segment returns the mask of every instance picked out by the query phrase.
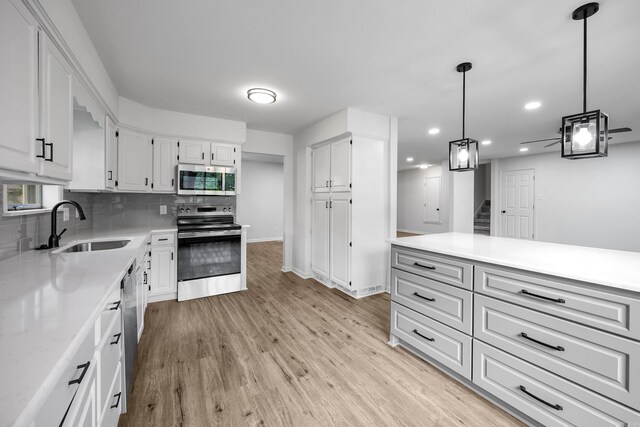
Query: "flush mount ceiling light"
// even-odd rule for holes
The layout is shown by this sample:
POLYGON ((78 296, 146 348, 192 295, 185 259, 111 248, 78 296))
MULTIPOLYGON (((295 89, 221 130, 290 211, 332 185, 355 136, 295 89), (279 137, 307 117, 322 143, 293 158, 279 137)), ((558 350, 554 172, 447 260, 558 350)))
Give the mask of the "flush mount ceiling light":
POLYGON ((440 133, 440 129, 438 128, 432 128, 428 130, 429 135, 436 135, 440 133))
POLYGON ((472 65, 469 61, 459 64, 456 68, 457 71, 463 74, 463 97, 462 120, 462 139, 451 141, 449 143, 449 171, 467 171, 477 169, 479 160, 478 143, 476 139, 465 138, 465 118, 466 96, 466 72, 472 69, 472 65))
POLYGON ((270 90, 262 88, 252 88, 247 91, 247 95, 248 99, 254 102, 261 104, 268 104, 276 102, 276 93, 270 90))
POLYGON ((414 158, 412 157, 407 157, 406 160, 408 162, 413 162, 414 160, 414 158))
POLYGON ((525 104, 524 107, 527 110, 533 110, 538 108, 541 106, 541 102, 537 101, 532 101, 525 104))
POLYGON ((521 152, 527 152, 529 149, 525 147, 523 147, 518 150, 521 152))
POLYGON ((421 169, 426 169, 430 166, 427 164, 420 164, 419 167, 421 169))
POLYGON ((599 11, 599 3, 588 3, 577 8, 572 15, 572 20, 583 20, 583 113, 570 115, 562 118, 562 157, 572 159, 596 157, 606 157, 608 153, 608 115, 599 110, 587 111, 587 19, 599 11))
POLYGON ((489 145, 493 142, 490 140, 484 140, 480 142, 482 143, 480 144, 485 145, 489 145))

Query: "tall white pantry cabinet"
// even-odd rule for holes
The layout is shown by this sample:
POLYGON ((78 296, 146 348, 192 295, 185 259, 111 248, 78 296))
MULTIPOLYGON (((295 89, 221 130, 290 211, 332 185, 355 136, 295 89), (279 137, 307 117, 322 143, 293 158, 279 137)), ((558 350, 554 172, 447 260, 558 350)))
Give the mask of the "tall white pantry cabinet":
POLYGON ((335 287, 356 298, 383 291, 385 287, 385 267, 386 263, 385 222, 385 141, 349 135, 316 145, 312 149, 312 267, 314 278, 330 287, 335 287))

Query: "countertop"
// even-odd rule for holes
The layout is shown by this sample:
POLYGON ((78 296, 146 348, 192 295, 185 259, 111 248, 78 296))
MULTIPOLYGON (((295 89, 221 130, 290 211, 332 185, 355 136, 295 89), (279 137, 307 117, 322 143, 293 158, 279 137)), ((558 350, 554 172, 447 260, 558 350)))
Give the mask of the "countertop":
MULTIPOLYGON (((53 254, 54 250, 32 251, 0 262, 0 385, 0 426, 25 423, 33 417, 61 374, 60 365, 76 351, 86 333, 93 328, 95 321, 106 303, 109 293, 120 281, 152 231, 176 231, 176 229, 155 230, 137 228, 105 231, 90 231, 79 233, 75 242, 98 238, 113 239, 126 238, 132 241, 121 249, 91 252, 53 254)), ((61 248, 74 241, 62 241, 61 248)))
POLYGON ((416 249, 488 263, 577 280, 640 293, 640 253, 578 246, 494 237, 461 233, 443 233, 391 239, 387 241, 391 244, 416 249))

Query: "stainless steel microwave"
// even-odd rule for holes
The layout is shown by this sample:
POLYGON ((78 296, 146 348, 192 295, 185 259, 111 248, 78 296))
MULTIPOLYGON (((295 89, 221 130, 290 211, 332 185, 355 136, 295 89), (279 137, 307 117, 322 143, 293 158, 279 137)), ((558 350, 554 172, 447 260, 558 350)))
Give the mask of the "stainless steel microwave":
POLYGON ((186 164, 178 164, 178 186, 177 193, 181 195, 236 195, 236 169, 232 167, 209 166, 186 164))

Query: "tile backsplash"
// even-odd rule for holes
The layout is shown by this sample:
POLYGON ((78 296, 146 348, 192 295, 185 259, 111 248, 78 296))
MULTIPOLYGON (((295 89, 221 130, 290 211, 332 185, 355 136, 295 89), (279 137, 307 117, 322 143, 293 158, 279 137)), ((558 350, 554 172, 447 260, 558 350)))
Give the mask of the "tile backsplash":
MULTIPOLYGON (((176 226, 176 209, 180 204, 187 203, 222 205, 236 207, 236 196, 179 196, 172 194, 95 193, 76 192, 64 190, 64 199, 76 201, 81 205, 87 218, 84 222, 75 217, 75 208, 69 205, 70 219, 63 222, 63 211, 58 211, 58 233, 64 228, 68 228, 61 241, 62 245, 76 239, 79 233, 92 228, 101 231, 108 231, 131 227, 164 228, 176 226), (167 215, 160 215, 160 205, 167 205, 167 215)), ((18 255, 47 243, 50 232, 50 213, 0 217, 0 261, 18 255)), ((0 212, 2 212, 2 190, 4 186, 0 185, 0 212)))

